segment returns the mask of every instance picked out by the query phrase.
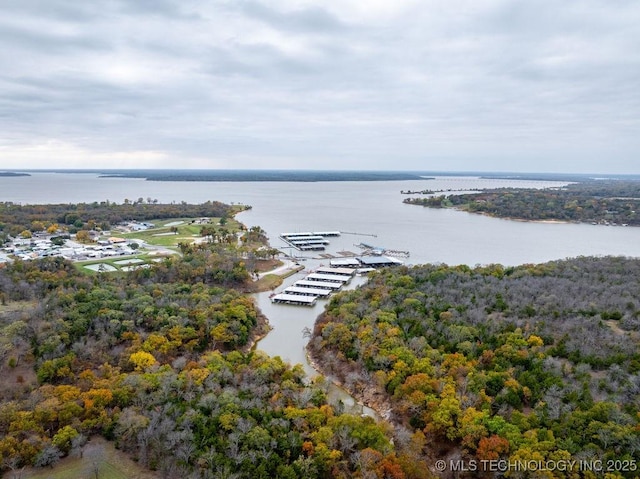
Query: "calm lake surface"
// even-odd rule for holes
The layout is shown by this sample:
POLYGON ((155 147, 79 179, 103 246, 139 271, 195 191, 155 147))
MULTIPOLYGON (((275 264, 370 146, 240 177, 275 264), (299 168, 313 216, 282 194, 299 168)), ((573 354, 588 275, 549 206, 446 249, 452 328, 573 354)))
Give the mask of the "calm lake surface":
MULTIPOLYGON (((360 251, 356 244, 363 242, 390 249, 409 251, 408 265, 435 262, 470 265, 496 263, 515 265, 586 255, 620 255, 640 257, 640 228, 568 224, 532 223, 498 219, 449 210, 439 210, 403 204, 401 190, 471 190, 494 187, 542 187, 560 186, 566 183, 453 177, 439 177, 434 180, 367 182, 152 182, 141 179, 99 178, 97 174, 34 173, 29 177, 0 177, 0 200, 21 203, 71 203, 109 200, 120 203, 127 199, 150 198, 165 202, 201 203, 209 200, 252 205, 252 210, 239 214, 238 219, 248 226, 260 225, 267 232, 274 247, 285 247, 277 235, 283 232, 335 230, 360 234, 344 234, 338 238, 331 238, 327 252, 360 251)), ((312 328, 315 319, 324 306, 322 301, 312 308, 270 304, 268 294, 260 294, 255 297, 274 328, 259 345, 260 349, 294 363, 301 363, 311 372, 304 356, 305 339, 301 332, 306 327, 312 328)), ((307 259, 303 264, 310 270, 322 264, 328 264, 328 260, 307 259)), ((302 277, 302 273, 285 280, 284 288, 302 277)))

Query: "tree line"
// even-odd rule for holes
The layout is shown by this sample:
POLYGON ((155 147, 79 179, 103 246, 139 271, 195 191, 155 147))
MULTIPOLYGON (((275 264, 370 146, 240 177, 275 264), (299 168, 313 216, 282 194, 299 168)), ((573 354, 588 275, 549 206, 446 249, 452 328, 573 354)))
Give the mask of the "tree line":
POLYGON ((0 202, 0 239, 6 240, 7 236, 17 237, 21 232, 26 231, 36 232, 45 230, 52 225, 59 226, 75 231, 81 229, 91 229, 98 227, 103 230, 108 230, 113 226, 125 221, 145 221, 178 218, 216 217, 225 218, 232 216, 241 207, 228 205, 217 201, 209 201, 196 205, 184 202, 167 204, 161 204, 154 200, 149 199, 145 202, 141 197, 135 201, 126 200, 121 204, 108 201, 88 203, 69 204, 23 205, 10 202, 0 202))

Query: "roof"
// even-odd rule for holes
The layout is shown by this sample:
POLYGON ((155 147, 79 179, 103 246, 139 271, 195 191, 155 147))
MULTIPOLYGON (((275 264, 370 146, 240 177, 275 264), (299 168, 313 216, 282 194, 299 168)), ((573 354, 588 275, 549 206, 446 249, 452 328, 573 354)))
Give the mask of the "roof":
POLYGON ((307 279, 314 281, 323 281, 334 282, 347 283, 351 280, 349 276, 334 274, 328 274, 312 273, 307 276, 307 279))
POLYGON ((297 295, 282 293, 272 296, 272 301, 279 302, 284 302, 301 303, 310 304, 310 305, 315 303, 318 297, 307 295, 297 295))
POLYGON ((334 282, 313 281, 305 280, 300 280, 293 285, 304 287, 325 289, 338 290, 342 288, 342 283, 334 282))
POLYGON ((331 259, 330 262, 331 267, 342 266, 360 266, 360 262, 357 259, 353 258, 345 258, 343 259, 339 258, 337 259, 331 259))
POLYGON ((331 290, 327 289, 312 288, 308 288, 296 286, 289 286, 284 291, 285 294, 300 294, 314 296, 320 296, 324 297, 328 296, 331 292, 331 290))
POLYGON ((322 274, 327 274, 347 276, 351 276, 355 273, 355 269, 350 268, 328 267, 321 267, 317 269, 316 268, 316 272, 322 274))
POLYGON ((402 261, 396 259, 383 256, 376 256, 374 257, 364 256, 362 257, 358 257, 357 259, 361 264, 366 266, 373 265, 396 265, 403 264, 402 261))

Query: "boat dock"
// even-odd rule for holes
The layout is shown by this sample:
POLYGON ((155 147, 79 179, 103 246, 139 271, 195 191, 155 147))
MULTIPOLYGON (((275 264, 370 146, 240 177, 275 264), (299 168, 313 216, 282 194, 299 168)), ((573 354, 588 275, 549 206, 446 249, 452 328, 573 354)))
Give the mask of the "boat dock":
POLYGON ((405 257, 409 257, 410 255, 409 251, 398 250, 394 250, 388 249, 384 247, 371 245, 366 243, 362 243, 355 245, 363 250, 363 254, 368 255, 379 256, 383 255, 392 256, 405 257))
MULTIPOLYGON (((295 305, 314 306, 318 299, 326 299, 334 292, 341 290, 344 285, 348 284, 355 275, 365 273, 379 267, 402 264, 402 261, 377 254, 373 256, 360 256, 353 258, 338 258, 330 260, 330 267, 320 267, 307 275, 304 279, 296 281, 293 285, 288 287, 281 293, 272 295, 271 299, 273 303, 295 305)), ((324 250, 329 241, 325 237, 339 236, 341 232, 335 231, 320 232, 281 233, 280 238, 290 246, 302 251, 315 250, 324 250)), ((370 245, 361 244, 363 248, 374 248, 370 245)))
POLYGON ((333 237, 337 237, 342 234, 338 231, 321 231, 319 232, 304 232, 286 233, 282 233, 281 236, 284 237, 293 238, 301 236, 310 236, 333 237))
POLYGON ((390 266, 395 266, 404 264, 402 261, 395 258, 384 256, 365 256, 361 257, 356 258, 361 264, 363 268, 376 268, 390 266))
POLYGON ((336 258, 330 260, 330 267, 334 269, 349 268, 358 268, 362 265, 357 259, 353 258, 336 258))
POLYGON ((287 294, 301 295, 316 296, 322 298, 326 298, 330 295, 332 291, 328 289, 312 288, 308 288, 296 286, 291 286, 286 288, 283 292, 287 294))
POLYGON ((351 281, 351 276, 340 275, 336 274, 330 274, 312 273, 307 276, 308 281, 328 282, 332 282, 339 283, 343 285, 347 284, 351 281))
POLYGON ((337 291, 341 289, 343 285, 342 283, 330 282, 318 281, 314 281, 303 279, 305 280, 300 280, 295 283, 294 282, 294 286, 306 288, 314 288, 325 289, 335 291, 337 291))
POLYGON ((341 268, 318 268, 317 272, 308 274, 304 279, 297 281, 279 294, 275 294, 271 296, 271 301, 275 303, 284 304, 292 304, 298 306, 311 306, 315 305, 318 298, 325 299, 329 297, 334 291, 340 291, 344 285, 348 283, 355 274, 355 269, 341 268))
POLYGON ((271 297, 271 301, 275 303, 284 304, 301 305, 308 306, 312 306, 316 303, 318 296, 305 295, 282 293, 275 295, 271 297))
MULTIPOLYGON (((320 267, 314 272, 321 274, 328 274, 341 276, 352 277, 355 273, 355 269, 351 268, 333 267, 320 267)), ((361 265, 358 262, 357 266, 361 265)))
POLYGON ((319 232, 308 232, 286 233, 281 233, 280 238, 290 246, 302 251, 324 251, 329 242, 326 238, 329 237, 335 237, 340 236, 340 231, 321 231, 319 232))

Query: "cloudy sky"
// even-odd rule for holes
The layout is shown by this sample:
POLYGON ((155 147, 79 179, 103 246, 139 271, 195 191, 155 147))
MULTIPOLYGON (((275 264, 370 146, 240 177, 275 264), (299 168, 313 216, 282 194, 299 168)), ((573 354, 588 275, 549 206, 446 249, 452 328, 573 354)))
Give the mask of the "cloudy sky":
POLYGON ((0 22, 0 168, 269 168, 640 173, 640 2, 634 0, 154 0, 3 0, 0 22))

